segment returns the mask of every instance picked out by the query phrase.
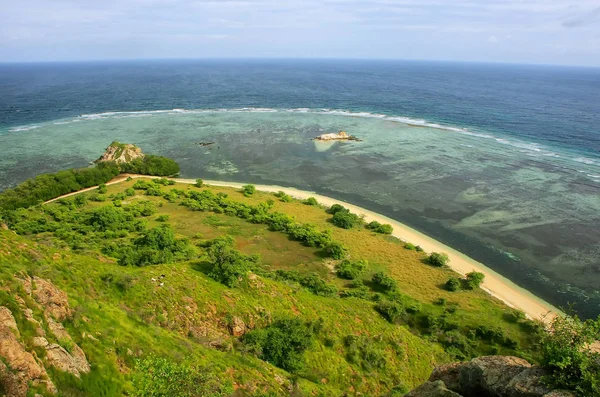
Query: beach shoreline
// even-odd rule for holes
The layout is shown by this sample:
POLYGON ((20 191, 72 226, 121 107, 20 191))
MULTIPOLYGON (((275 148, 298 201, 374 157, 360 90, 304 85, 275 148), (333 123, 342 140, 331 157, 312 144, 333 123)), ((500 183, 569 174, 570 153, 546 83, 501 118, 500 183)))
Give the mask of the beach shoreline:
MULTIPOLYGON (((510 307, 523 311, 529 318, 549 323, 560 310, 479 262, 448 246, 402 223, 372 211, 344 201, 335 199, 312 192, 289 187, 255 184, 255 188, 259 191, 271 193, 281 191, 297 199, 305 199, 312 196, 322 205, 329 206, 336 204, 341 204, 352 212, 364 217, 367 222, 375 221, 392 225, 394 230, 392 235, 406 242, 421 246, 426 253, 437 252, 443 252, 448 255, 450 268, 463 276, 472 271, 481 272, 486 276, 481 288, 492 296, 502 301, 510 307)), ((205 185, 235 188, 240 188, 246 184, 244 183, 210 180, 204 180, 205 185)), ((123 182, 128 178, 157 178, 156 176, 123 174, 105 184, 110 185, 123 182)), ((91 187, 47 201, 49 203, 67 197, 95 189, 97 187, 91 187)), ((189 184, 195 184, 197 180, 181 178, 168 178, 178 183, 189 184)))

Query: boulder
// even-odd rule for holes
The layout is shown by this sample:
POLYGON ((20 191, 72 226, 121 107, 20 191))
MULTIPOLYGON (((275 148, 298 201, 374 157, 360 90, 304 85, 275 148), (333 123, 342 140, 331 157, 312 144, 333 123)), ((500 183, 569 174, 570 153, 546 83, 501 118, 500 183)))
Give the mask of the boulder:
POLYGON ((454 363, 446 364, 436 367, 433 371, 429 379, 429 382, 434 382, 439 380, 443 381, 447 388, 458 392, 461 389, 460 384, 460 373, 462 368, 468 364, 466 363, 462 363, 454 363))
POLYGON ((236 337, 243 336, 246 332, 246 325, 244 321, 239 317, 235 316, 232 320, 229 325, 229 330, 231 334, 232 335, 236 337))
POLYGON ((405 395, 404 397, 462 397, 461 395, 453 391, 449 390, 446 386, 442 380, 438 380, 433 382, 426 382, 417 388, 405 395))
POLYGON ((525 360, 517 357, 507 356, 485 356, 474 359, 460 369, 460 391, 467 397, 501 397, 508 396, 507 391, 508 386, 511 380, 520 373, 532 365, 525 360))
POLYGON ((138 158, 143 158, 144 156, 140 148, 132 144, 125 144, 115 141, 107 147, 105 152, 100 158, 95 161, 97 163, 106 162, 127 163, 138 158))
POLYGON ((541 397, 551 392, 551 389, 544 385, 541 378, 546 375, 546 371, 539 367, 532 367, 524 370, 518 374, 511 380, 507 386, 508 395, 511 397, 541 397))

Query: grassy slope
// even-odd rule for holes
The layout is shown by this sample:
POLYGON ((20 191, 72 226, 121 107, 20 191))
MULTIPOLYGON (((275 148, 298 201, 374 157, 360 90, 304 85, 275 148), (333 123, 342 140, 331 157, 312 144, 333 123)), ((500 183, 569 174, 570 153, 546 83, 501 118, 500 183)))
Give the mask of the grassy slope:
MULTIPOLYGON (((242 288, 230 289, 205 276, 195 262, 136 268, 119 266, 95 251, 81 255, 56 246, 57 242, 48 236, 34 236, 36 242, 1 231, 0 248, 0 278, 13 292, 21 290, 12 275, 22 270, 50 280, 67 293, 77 316, 66 326, 88 356, 94 370, 81 381, 62 376, 55 382, 64 389, 72 387, 73 395, 113 395, 131 388, 130 379, 136 356, 153 353, 189 363, 212 364, 225 380, 229 378, 244 390, 270 389, 284 395, 288 383, 280 384, 282 379, 291 379, 290 375, 244 352, 227 330, 228 321, 233 315, 242 318, 246 324, 265 325, 272 319, 299 316, 306 320, 324 319, 325 326, 315 345, 306 353, 307 367, 299 373, 300 388, 306 391, 317 390, 326 395, 339 395, 349 390, 376 396, 397 384, 412 386, 424 381, 434 364, 450 360, 440 346, 413 335, 406 327, 389 324, 374 311, 372 303, 366 300, 318 297, 299 287, 258 277, 242 288), (350 334, 370 336, 373 344, 385 352, 387 364, 384 369, 369 371, 346 361, 343 338, 350 334), (98 336, 98 341, 81 338, 83 332, 98 336), (163 287, 151 279, 162 276, 163 287), (333 342, 333 346, 325 347, 325 339, 333 342)), ((297 220, 332 229, 334 238, 349 247, 351 257, 370 260, 365 279, 374 271, 385 269, 398 281, 401 291, 441 312, 432 302, 442 297, 460 306, 455 315, 462 325, 477 325, 485 318, 487 324, 502 327, 508 335, 526 345, 526 337, 517 326, 503 321, 506 306, 481 291, 447 292, 439 288, 453 272, 422 264, 423 255, 403 248, 398 241, 363 229, 343 230, 330 225, 324 209, 295 202, 283 203, 276 199, 274 210, 294 215, 297 220)), ((263 262, 273 268, 297 269, 301 271, 317 271, 341 288, 348 282, 337 279, 315 249, 302 246, 281 233, 271 232, 263 225, 255 225, 238 218, 206 212, 193 212, 157 197, 143 198, 165 203, 151 219, 163 214, 170 215, 169 222, 180 235, 212 238, 226 233, 235 236, 238 248, 244 252, 260 254, 263 262)), ((224 191, 237 200, 257 204, 274 196, 258 192, 249 199, 232 189, 211 187, 215 192, 224 191)), ((110 193, 120 192, 133 185, 133 181, 108 187, 110 193)), ((10 292, 1 291, 0 304, 12 305, 10 292)), ((176 185, 180 189, 198 189, 187 185, 176 185)), ((88 207, 111 204, 89 202, 88 207)), ((153 227, 160 223, 150 220, 148 226, 153 227)), ((129 201, 141 198, 139 193, 129 201)))

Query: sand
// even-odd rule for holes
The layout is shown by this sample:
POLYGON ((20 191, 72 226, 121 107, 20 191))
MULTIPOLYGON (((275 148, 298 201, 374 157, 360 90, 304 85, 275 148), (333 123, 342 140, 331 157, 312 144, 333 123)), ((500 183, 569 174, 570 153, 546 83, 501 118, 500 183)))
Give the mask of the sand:
MULTIPOLYGON (((257 190, 267 192, 273 192, 282 191, 295 198, 302 199, 313 197, 322 205, 329 206, 336 204, 341 204, 352 212, 364 216, 365 222, 376 221, 393 225, 394 231, 392 235, 404 241, 423 247, 425 252, 443 252, 447 254, 450 260, 449 265, 453 270, 462 275, 475 270, 482 273, 486 276, 481 288, 493 296, 501 300, 511 307, 523 311, 529 318, 546 322, 551 321, 555 314, 560 312, 557 308, 546 302, 480 263, 428 236, 390 218, 346 202, 317 194, 313 192, 300 190, 293 188, 269 185, 255 185, 257 190)), ((244 184, 239 183, 209 180, 204 180, 205 184, 210 185, 237 188, 241 188, 244 184)), ((129 176, 133 178, 156 178, 142 175, 122 175, 105 184, 109 185, 122 182, 129 176)), ((50 202, 79 193, 96 189, 93 187, 72 193, 47 201, 50 202)), ((195 180, 189 179, 171 178, 177 182, 188 184, 196 184, 195 180)))

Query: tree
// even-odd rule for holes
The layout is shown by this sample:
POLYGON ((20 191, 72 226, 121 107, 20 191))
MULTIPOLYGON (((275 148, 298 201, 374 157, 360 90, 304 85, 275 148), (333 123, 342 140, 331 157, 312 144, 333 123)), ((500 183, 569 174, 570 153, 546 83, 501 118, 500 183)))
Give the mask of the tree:
POLYGON ((333 204, 327 211, 328 213, 333 215, 341 211, 347 211, 347 209, 341 205, 339 204, 333 204))
POLYGON ((549 381, 553 387, 577 391, 577 395, 586 396, 600 396, 600 353, 593 351, 592 344, 600 338, 600 316, 595 320, 590 319, 583 321, 576 316, 563 315, 559 314, 553 320, 549 332, 542 333, 541 348, 542 357, 541 364, 550 374, 549 381))
POLYGON ((210 241, 207 253, 213 266, 208 275, 212 278, 224 284, 229 287, 236 287, 242 279, 246 277, 247 273, 255 267, 258 261, 258 257, 246 256, 234 249, 234 240, 229 236, 222 236, 210 241))
POLYGON ((202 187, 204 183, 202 179, 196 179, 196 182, 194 186, 199 187, 197 188, 201 188, 202 187))
POLYGON ((442 267, 446 266, 449 261, 448 255, 444 253, 437 253, 435 252, 430 254, 427 260, 427 261, 430 265, 438 267, 442 267))
POLYGON ((461 280, 456 277, 452 277, 448 279, 448 281, 444 284, 444 288, 449 291, 453 292, 457 291, 461 289, 461 280))
POLYGON ((473 272, 468 273, 466 276, 465 284, 467 288, 468 289, 474 289, 479 288, 480 285, 483 281, 485 277, 486 276, 482 273, 473 271, 473 272))

